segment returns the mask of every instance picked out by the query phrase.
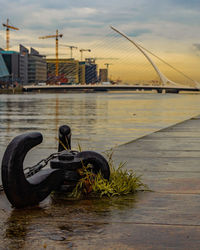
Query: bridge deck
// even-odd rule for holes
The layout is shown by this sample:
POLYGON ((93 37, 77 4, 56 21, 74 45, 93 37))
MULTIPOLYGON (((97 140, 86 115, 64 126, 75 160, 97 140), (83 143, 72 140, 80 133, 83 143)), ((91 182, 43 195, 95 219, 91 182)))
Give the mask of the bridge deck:
MULTIPOLYGON (((199 249, 200 243, 200 214, 199 210, 200 198, 200 116, 144 137, 117 148, 114 154, 116 161, 128 161, 127 167, 142 175, 143 180, 153 192, 139 193, 135 196, 130 196, 114 199, 72 201, 58 198, 54 196, 53 199, 44 201, 39 208, 34 208, 23 210, 11 210, 4 196, 1 196, 0 225, 0 240, 2 248, 7 249, 23 248, 28 249, 44 248, 51 249, 67 249, 71 247, 78 249, 199 249)), ((29 161, 41 159, 45 155, 40 151, 29 161)))
POLYGON ((130 91, 141 90, 145 90, 149 91, 154 90, 158 92, 162 92, 163 89, 167 92, 177 93, 180 91, 195 92, 199 92, 200 89, 193 87, 181 86, 183 87, 177 86, 157 86, 143 85, 145 86, 139 85, 111 85, 107 84, 109 85, 52 85, 40 86, 36 85, 28 86, 30 85, 24 86, 23 87, 23 91, 28 92, 34 92, 32 91, 41 92, 63 92, 74 91, 72 92, 79 91, 130 91))

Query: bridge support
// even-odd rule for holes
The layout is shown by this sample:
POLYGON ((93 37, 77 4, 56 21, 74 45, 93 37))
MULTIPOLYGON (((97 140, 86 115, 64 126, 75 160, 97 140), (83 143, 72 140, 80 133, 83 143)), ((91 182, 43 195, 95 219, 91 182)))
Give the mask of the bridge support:
POLYGON ((179 92, 179 90, 175 88, 168 89, 164 89, 160 88, 158 90, 157 88, 157 93, 163 93, 161 94, 170 93, 178 94, 179 92))
POLYGON ((157 89, 157 93, 162 93, 162 89, 157 89))

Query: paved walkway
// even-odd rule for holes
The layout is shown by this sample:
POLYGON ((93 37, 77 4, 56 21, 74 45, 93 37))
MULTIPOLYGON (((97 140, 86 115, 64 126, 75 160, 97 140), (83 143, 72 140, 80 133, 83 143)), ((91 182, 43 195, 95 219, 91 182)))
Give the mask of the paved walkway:
POLYGON ((136 171, 153 192, 139 193, 135 196, 129 196, 116 199, 71 201, 54 196, 45 200, 39 207, 23 210, 12 210, 3 195, 0 201, 0 229, 0 238, 2 249, 44 249, 123 249, 200 249, 200 143, 200 116, 144 137, 117 148, 114 155, 116 161, 128 161, 127 167, 136 171))
MULTIPOLYGON (((141 174, 144 181, 154 192, 145 194, 139 198, 128 225, 131 238, 127 238, 127 242, 131 239, 133 246, 137 249, 200 249, 200 211, 199 213, 200 200, 200 117, 196 117, 176 125, 149 135, 125 145, 120 146, 115 154, 117 161, 127 160, 128 164, 128 168, 133 169, 139 174, 141 174)), ((121 229, 126 227, 125 223, 121 229)), ((124 237, 122 232, 121 237, 124 237)))

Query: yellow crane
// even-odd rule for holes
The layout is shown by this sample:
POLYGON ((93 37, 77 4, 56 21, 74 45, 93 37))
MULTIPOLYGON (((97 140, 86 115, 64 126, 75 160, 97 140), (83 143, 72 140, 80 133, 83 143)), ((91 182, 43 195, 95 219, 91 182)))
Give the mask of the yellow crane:
POLYGON ((56 35, 51 35, 47 36, 39 37, 39 39, 54 38, 55 38, 56 42, 56 73, 55 71, 56 75, 57 77, 59 73, 58 66, 59 62, 58 57, 58 40, 59 36, 61 39, 63 36, 63 34, 59 34, 57 29, 56 31, 56 35))
POLYGON ((11 29, 16 30, 20 30, 18 28, 13 26, 9 25, 9 19, 7 19, 7 22, 2 24, 5 28, 6 26, 6 50, 9 51, 9 39, 10 41, 9 30, 11 29))

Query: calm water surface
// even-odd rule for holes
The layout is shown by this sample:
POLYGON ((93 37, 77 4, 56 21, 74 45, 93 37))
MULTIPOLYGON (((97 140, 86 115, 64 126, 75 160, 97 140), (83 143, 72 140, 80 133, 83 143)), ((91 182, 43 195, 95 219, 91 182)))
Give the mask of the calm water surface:
POLYGON ((57 132, 60 125, 67 124, 72 128, 73 147, 76 148, 78 143, 85 149, 90 149, 102 151, 150 133, 178 122, 200 114, 200 95, 196 94, 164 94, 120 93, 61 93, 57 94, 31 94, 9 95, 0 95, 0 152, 4 151, 6 146, 13 137, 22 133, 30 131, 39 131, 44 135, 44 140, 41 146, 44 149, 50 149, 55 150, 57 146, 57 132))

